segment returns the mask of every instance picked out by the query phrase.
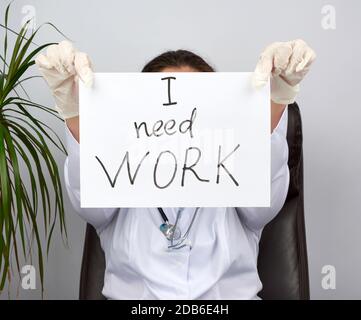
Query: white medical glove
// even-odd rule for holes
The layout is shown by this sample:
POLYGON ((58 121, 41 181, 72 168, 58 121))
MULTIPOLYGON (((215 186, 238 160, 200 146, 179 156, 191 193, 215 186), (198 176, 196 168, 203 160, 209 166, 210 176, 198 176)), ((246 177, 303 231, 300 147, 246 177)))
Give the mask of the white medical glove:
POLYGON ((92 86, 93 78, 93 74, 89 57, 85 53, 77 51, 69 41, 63 41, 56 45, 52 45, 48 47, 46 55, 40 54, 35 60, 38 67, 44 78, 48 84, 51 90, 56 103, 55 107, 59 114, 65 119, 77 116, 79 113, 79 102, 78 81, 79 77, 84 83, 88 87, 92 86))
POLYGON ((252 80, 253 86, 257 88, 266 84, 269 77, 271 77, 271 100, 276 103, 281 104, 290 104, 294 102, 296 96, 299 91, 299 84, 309 70, 312 63, 315 60, 316 56, 315 52, 302 40, 293 40, 295 41, 283 42, 276 42, 267 47, 263 52, 260 57, 254 72, 252 80))

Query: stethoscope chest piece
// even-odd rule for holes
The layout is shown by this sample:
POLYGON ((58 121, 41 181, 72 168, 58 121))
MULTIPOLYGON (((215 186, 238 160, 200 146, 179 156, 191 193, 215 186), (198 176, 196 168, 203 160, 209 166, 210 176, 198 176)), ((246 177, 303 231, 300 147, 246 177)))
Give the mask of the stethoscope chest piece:
POLYGON ((181 233, 179 229, 172 224, 166 222, 160 225, 160 227, 161 232, 162 232, 168 240, 179 240, 181 236, 181 233))

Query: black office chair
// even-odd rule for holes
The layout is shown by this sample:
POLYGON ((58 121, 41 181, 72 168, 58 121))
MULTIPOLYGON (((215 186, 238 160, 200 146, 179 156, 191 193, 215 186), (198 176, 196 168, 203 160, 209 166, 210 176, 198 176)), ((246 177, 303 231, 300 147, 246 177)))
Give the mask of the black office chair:
MULTIPOLYGON (((304 218, 303 187, 302 127, 299 106, 295 103, 288 108, 288 128, 287 139, 289 147, 289 154, 290 184, 287 199, 280 213, 264 229, 260 243, 258 262, 259 275, 263 284, 263 289, 259 294, 262 299, 309 299, 309 279, 304 218)), ((101 293, 103 287, 105 264, 104 254, 100 246, 99 239, 93 227, 87 224, 81 271, 79 298, 83 300, 93 299, 104 299, 101 293)))

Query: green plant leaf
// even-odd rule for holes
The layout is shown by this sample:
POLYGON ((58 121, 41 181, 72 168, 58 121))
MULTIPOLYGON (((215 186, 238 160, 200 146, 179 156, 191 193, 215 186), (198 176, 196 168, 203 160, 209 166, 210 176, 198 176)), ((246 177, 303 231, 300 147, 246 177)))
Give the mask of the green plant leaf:
POLYGON ((30 76, 26 74, 35 63, 34 58, 41 51, 56 42, 45 43, 38 46, 34 40, 41 27, 48 24, 56 31, 61 33, 53 24, 47 23, 41 26, 28 36, 28 29, 29 21, 22 26, 18 32, 8 27, 8 22, 10 14, 10 3, 5 10, 4 23, 0 23, 0 27, 4 29, 5 36, 3 40, 3 54, 0 54, 0 89, 0 291, 3 289, 12 272, 11 261, 15 258, 16 269, 20 273, 20 254, 32 263, 34 250, 37 254, 37 263, 42 292, 44 287, 44 249, 49 254, 54 228, 58 225, 64 241, 67 239, 67 233, 61 181, 59 169, 51 150, 50 146, 54 146, 66 155, 65 146, 55 131, 44 121, 39 120, 31 111, 35 109, 59 120, 63 121, 54 109, 37 103, 32 100, 23 86, 23 82, 30 82, 39 76, 30 76), (9 35, 16 36, 14 43, 8 41, 9 35), (44 235, 40 234, 40 226, 44 226, 44 235), (13 43, 11 49, 8 43, 13 43))

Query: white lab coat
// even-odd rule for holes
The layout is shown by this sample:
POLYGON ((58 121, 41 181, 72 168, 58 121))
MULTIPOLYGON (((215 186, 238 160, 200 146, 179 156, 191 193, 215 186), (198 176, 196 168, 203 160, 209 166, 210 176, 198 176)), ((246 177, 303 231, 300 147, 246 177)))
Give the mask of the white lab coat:
MULTIPOLYGON (((73 206, 82 218, 96 228, 105 254, 106 266, 102 295, 110 299, 258 299, 257 293, 263 288, 257 272, 257 261, 259 240, 264 226, 275 217, 284 204, 289 187, 288 148, 286 139, 287 127, 287 107, 278 125, 271 135, 271 208, 200 208, 189 235, 193 250, 188 247, 171 251, 167 249, 168 241, 159 229, 162 219, 157 208, 93 208, 80 208, 79 145, 67 128, 66 131, 68 156, 65 162, 65 184, 73 206)), ((180 218, 179 224, 182 234, 186 231, 195 208, 185 208, 180 218)), ((175 221, 177 208, 163 208, 171 222, 175 221)))

